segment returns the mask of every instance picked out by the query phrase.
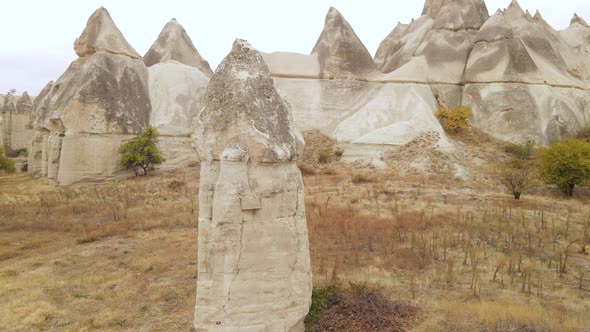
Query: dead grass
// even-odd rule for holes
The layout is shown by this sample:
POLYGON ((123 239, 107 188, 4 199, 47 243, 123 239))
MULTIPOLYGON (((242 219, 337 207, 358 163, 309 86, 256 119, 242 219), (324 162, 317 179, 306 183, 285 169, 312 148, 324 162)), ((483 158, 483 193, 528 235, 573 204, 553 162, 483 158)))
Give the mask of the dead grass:
MULTIPOLYGON (((306 203, 314 284, 320 286, 339 281, 376 284, 386 296, 420 308, 421 314, 412 328, 417 331, 578 330, 590 326, 590 319, 586 314, 590 309, 590 260, 583 250, 590 241, 590 213, 586 191, 582 190, 576 199, 565 200, 558 193, 540 188, 516 202, 492 184, 494 180, 482 170, 479 181, 456 180, 443 173, 404 174, 397 169, 355 168, 335 162, 324 166, 313 166, 318 171, 305 176, 306 203), (372 181, 354 181, 354 174, 366 174, 372 181)), ((0 330, 190 330, 195 294, 197 250, 197 167, 180 171, 96 186, 57 189, 17 175, 0 178, 0 330)), ((465 135, 466 155, 487 156, 482 165, 470 169, 483 170, 487 159, 493 160, 493 143, 483 142, 468 130, 465 135), (470 148, 481 144, 482 153, 470 148)))

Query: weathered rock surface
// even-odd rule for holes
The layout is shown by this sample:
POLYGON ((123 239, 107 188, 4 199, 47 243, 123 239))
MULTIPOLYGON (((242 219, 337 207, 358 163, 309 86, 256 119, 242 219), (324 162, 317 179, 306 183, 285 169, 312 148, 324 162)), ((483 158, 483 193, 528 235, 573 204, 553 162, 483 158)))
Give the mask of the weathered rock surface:
POLYGON ((81 57, 89 56, 99 52, 109 53, 118 55, 122 55, 133 58, 140 59, 141 57, 126 40, 119 29, 114 23, 108 11, 103 6, 92 14, 85 29, 80 36, 74 43, 74 49, 77 55, 81 57))
POLYGON ((512 1, 508 8, 495 14, 482 27, 478 33, 475 45, 466 66, 464 78, 463 102, 473 110, 472 124, 495 137, 507 140, 520 142, 531 139, 540 144, 548 144, 567 135, 575 135, 578 129, 586 123, 589 113, 590 97, 583 79, 587 72, 583 65, 582 60, 559 34, 544 21, 540 13, 536 13, 534 17, 523 11, 516 1, 512 1))
POLYGON ((31 125, 39 132, 33 142, 32 173, 43 176, 59 184, 67 185, 79 182, 97 182, 130 175, 118 166, 119 157, 117 149, 121 142, 142 130, 148 125, 151 107, 147 85, 148 76, 146 67, 125 40, 105 9, 100 7, 90 18, 86 28, 76 43, 76 51, 80 56, 55 83, 48 84, 35 101, 31 125))
POLYGON ((341 144, 347 145, 347 149, 354 151, 352 159, 380 158, 371 151, 378 145, 403 145, 415 137, 430 132, 439 133, 439 147, 450 147, 445 135, 440 125, 433 115, 437 107, 436 100, 429 85, 422 83, 410 83, 404 84, 389 80, 387 76, 374 70, 375 66, 371 61, 361 61, 361 65, 354 64, 352 60, 346 60, 349 56, 360 53, 360 59, 364 59, 364 47, 350 26, 333 7, 327 15, 325 28, 315 47, 323 50, 324 57, 318 52, 308 55, 278 52, 263 55, 275 80, 275 84, 279 92, 291 105, 295 122, 303 130, 320 130, 323 134, 335 139, 341 144), (331 79, 320 79, 326 77, 326 67, 331 79), (349 69, 360 66, 360 70, 349 69), (365 150, 367 154, 358 153, 365 150))
POLYGON ((373 59, 350 25, 344 18, 339 11, 331 7, 326 17, 324 28, 311 53, 316 54, 320 65, 321 77, 328 79, 341 79, 356 78, 367 75, 373 72, 377 69, 373 59))
POLYGON ((427 0, 422 15, 405 27, 399 24, 381 44, 375 56, 376 61, 380 66, 381 71, 388 74, 388 80, 428 83, 461 84, 467 58, 473 47, 475 36, 478 30, 489 17, 487 9, 483 0, 427 0))
POLYGON ((30 142, 34 134, 28 126, 31 117, 32 109, 32 98, 25 92, 20 96, 0 96, 0 146, 4 147, 6 151, 14 151, 24 149, 29 149, 30 142))
POLYGON ((513 0, 505 10, 500 10, 490 17, 483 0, 427 0, 421 17, 407 25, 399 24, 381 44, 375 56, 375 61, 386 76, 382 79, 387 82, 425 83, 430 85, 438 104, 453 107, 465 105, 472 109, 472 125, 498 138, 516 141, 535 140, 540 144, 547 144, 566 135, 573 133, 586 122, 590 97, 588 93, 588 81, 590 77, 589 44, 590 29, 578 15, 574 16, 571 26, 561 33, 552 28, 537 11, 534 16, 522 10, 517 1, 513 0))
POLYGON ((145 64, 150 67, 156 64, 171 61, 176 61, 186 65, 194 67, 198 69, 209 78, 213 73, 208 62, 202 58, 184 28, 173 18, 163 29, 157 39, 145 55, 143 59, 145 64))
POLYGON ((143 61, 148 65, 150 98, 152 107, 150 119, 150 124, 156 127, 160 133, 158 145, 167 161, 158 168, 176 168, 190 165, 199 161, 191 137, 193 120, 202 106, 202 101, 212 72, 207 62, 201 57, 184 29, 175 19, 167 24, 146 56, 143 61))
POLYGON ((311 302, 311 274, 302 177, 296 163, 303 150, 303 138, 290 117, 289 106, 275 90, 270 72, 259 53, 244 41, 237 40, 230 53, 219 66, 212 78, 205 97, 204 107, 196 119, 195 139, 201 160, 201 180, 199 194, 199 255, 195 327, 196 331, 305 331, 303 322, 311 302))

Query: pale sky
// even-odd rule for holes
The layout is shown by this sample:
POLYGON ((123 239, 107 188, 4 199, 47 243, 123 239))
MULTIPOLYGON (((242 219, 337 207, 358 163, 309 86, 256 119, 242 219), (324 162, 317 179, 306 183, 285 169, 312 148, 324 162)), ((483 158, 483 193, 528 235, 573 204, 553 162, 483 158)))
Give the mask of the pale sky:
MULTIPOLYGON (((379 44, 400 20, 403 24, 420 16, 424 5, 424 0, 366 0, 362 1, 342 0, 305 0, 289 1, 267 0, 170 0, 164 1, 142 0, 14 0, 3 1, 0 13, 0 94, 14 87, 18 94, 26 91, 35 96, 48 81, 58 79, 76 57, 73 48, 73 42, 82 32, 89 16, 100 6, 106 7, 117 25, 131 45, 141 54, 145 54, 165 24, 172 18, 176 18, 185 28, 202 56, 209 61, 213 70, 228 53, 236 37, 246 39, 255 47, 263 52, 286 51, 309 54, 322 30, 325 16, 330 6, 334 6, 343 14, 370 52, 374 54, 379 44)), ((520 0, 519 5, 533 14, 538 9, 546 20, 558 31, 567 27, 574 12, 590 22, 590 0, 520 0)), ((506 8, 511 0, 485 0, 491 16, 498 8, 506 8)))

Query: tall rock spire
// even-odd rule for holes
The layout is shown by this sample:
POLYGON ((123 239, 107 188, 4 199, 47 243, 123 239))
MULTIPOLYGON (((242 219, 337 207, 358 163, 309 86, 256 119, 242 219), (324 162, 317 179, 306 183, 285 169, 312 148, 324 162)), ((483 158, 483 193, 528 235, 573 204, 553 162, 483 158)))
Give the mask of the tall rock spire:
POLYGON ((311 53, 318 54, 322 75, 325 78, 345 79, 358 77, 376 70, 376 66, 371 55, 356 34, 350 25, 336 8, 332 7, 329 10, 325 20, 325 26, 311 53))
POLYGON ((258 52, 244 41, 238 40, 234 44, 231 52, 218 67, 210 82, 203 107, 196 121, 195 140, 201 160, 201 180, 199 190, 199 259, 194 328, 198 331, 264 331, 301 332, 305 330, 304 321, 311 303, 311 273, 302 176, 296 162, 303 150, 303 138, 291 119, 289 106, 278 94, 268 68, 258 52))
POLYGON ((103 6, 95 11, 89 19, 86 27, 80 36, 74 43, 74 48, 78 56, 82 57, 91 55, 99 52, 103 52, 127 56, 138 59, 142 58, 126 40, 117 26, 116 26, 107 10, 103 6))
POLYGON ((172 19, 165 26, 158 37, 144 57, 144 63, 149 67, 155 64, 173 60, 198 69, 210 78, 213 73, 209 64, 199 53, 188 35, 182 25, 178 23, 176 19, 172 19))

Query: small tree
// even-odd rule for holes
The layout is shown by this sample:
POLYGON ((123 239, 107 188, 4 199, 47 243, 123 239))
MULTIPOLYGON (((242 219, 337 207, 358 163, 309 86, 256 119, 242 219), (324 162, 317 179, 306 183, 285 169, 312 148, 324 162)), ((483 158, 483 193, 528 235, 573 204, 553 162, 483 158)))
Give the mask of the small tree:
POLYGON ((504 163, 498 167, 498 175, 503 183, 511 192, 515 200, 519 200, 522 194, 528 189, 536 185, 535 176, 535 165, 532 161, 520 159, 513 159, 504 163))
POLYGON ((147 175, 147 172, 150 165, 163 163, 166 160, 161 156, 161 152, 157 146, 157 140, 159 133, 156 128, 152 126, 148 126, 145 130, 140 133, 130 141, 121 145, 119 148, 119 152, 122 156, 121 161, 121 165, 134 170, 136 176, 140 175, 138 170, 143 169, 143 175, 147 175))
POLYGON ((453 109, 446 107, 442 107, 435 112, 435 115, 440 122, 445 131, 450 132, 456 133, 463 129, 467 128, 469 125, 469 121, 468 119, 472 112, 465 106, 461 106, 461 107, 453 109))
POLYGON ((0 171, 3 171, 7 173, 12 173, 16 172, 15 161, 5 156, 4 148, 0 146, 0 171))
POLYGON ((584 141, 577 139, 569 138, 554 144, 549 148, 541 148, 539 155, 541 164, 540 167, 540 174, 544 180, 548 183, 557 185, 568 197, 573 196, 575 186, 590 180, 590 144, 584 141))

